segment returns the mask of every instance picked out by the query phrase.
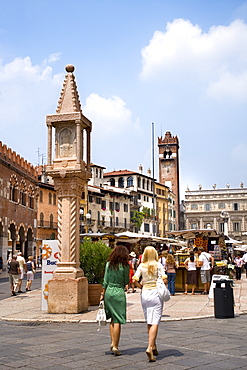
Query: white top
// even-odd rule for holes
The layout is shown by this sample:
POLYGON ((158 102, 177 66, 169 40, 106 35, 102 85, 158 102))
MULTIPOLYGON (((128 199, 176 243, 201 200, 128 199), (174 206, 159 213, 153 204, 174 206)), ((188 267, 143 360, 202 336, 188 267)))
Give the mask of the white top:
POLYGON ((195 258, 193 263, 192 261, 191 263, 190 258, 186 258, 188 259, 184 262, 186 263, 188 267, 187 266, 187 271, 193 271, 197 269, 196 264, 196 260, 195 258))
MULTIPOLYGON (((141 263, 138 267, 136 271, 134 277, 133 275, 133 280, 134 280, 138 281, 142 276, 142 282, 143 288, 144 290, 149 289, 155 289, 156 287, 156 282, 158 278, 158 273, 157 269, 155 275, 149 275, 148 273, 148 269, 147 264, 143 263, 141 263)), ((159 262, 157 262, 157 266, 159 270, 159 276, 160 274, 164 280, 167 276, 163 267, 159 262)))
POLYGON ((166 262, 166 258, 162 256, 162 257, 159 258, 159 262, 163 265, 161 266, 165 266, 166 262))
POLYGON ((247 263, 247 253, 245 253, 242 258, 242 261, 245 263, 247 263))
POLYGON ((202 267, 201 265, 201 270, 210 270, 210 262, 211 256, 210 254, 206 252, 202 252, 199 257, 199 261, 202 261, 203 263, 202 267))
POLYGON ((17 256, 17 260, 19 263, 19 265, 20 269, 24 269, 25 261, 24 257, 21 256, 17 256))

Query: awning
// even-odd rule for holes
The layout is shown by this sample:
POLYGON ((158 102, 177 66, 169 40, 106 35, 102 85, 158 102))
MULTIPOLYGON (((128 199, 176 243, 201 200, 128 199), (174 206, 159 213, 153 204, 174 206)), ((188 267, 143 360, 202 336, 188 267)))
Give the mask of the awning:
POLYGON ((247 245, 238 245, 240 246, 234 247, 234 250, 243 252, 247 252, 247 245))
POLYGON ((238 241, 233 239, 229 237, 228 238, 230 239, 226 240, 225 239, 225 243, 236 245, 239 245, 244 243, 242 241, 238 241))
POLYGON ((81 238, 86 237, 94 238, 105 239, 114 239, 116 238, 114 234, 106 233, 82 233, 84 234, 80 234, 80 236, 81 238))
POLYGON ((166 234, 171 235, 172 235, 186 239, 193 239, 198 236, 199 237, 204 237, 202 236, 211 237, 219 237, 219 236, 215 229, 191 229, 187 230, 184 230, 169 232, 166 234))

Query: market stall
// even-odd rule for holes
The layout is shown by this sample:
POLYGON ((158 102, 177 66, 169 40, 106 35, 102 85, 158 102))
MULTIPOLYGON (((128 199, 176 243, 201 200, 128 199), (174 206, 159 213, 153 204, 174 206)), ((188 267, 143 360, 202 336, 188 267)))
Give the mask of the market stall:
MULTIPOLYGON (((178 267, 176 275, 176 282, 175 287, 176 291, 184 291, 187 275, 187 271, 185 267, 185 261, 189 256, 190 251, 195 251, 195 257, 198 258, 197 251, 200 247, 203 247, 205 251, 206 251, 213 255, 217 259, 221 260, 221 250, 220 243, 222 243, 221 236, 213 229, 192 229, 190 230, 186 230, 176 231, 168 233, 168 234, 186 241, 187 243, 187 248, 182 248, 174 253, 174 257, 177 262, 178 267)), ((203 288, 200 277, 200 267, 197 270, 197 277, 198 285, 197 290, 202 292, 203 288)))

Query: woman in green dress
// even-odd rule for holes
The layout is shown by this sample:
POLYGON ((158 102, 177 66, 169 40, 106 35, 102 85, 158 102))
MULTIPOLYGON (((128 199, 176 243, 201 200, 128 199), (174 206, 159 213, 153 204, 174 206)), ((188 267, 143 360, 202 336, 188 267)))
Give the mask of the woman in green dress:
POLYGON ((126 300, 125 289, 129 282, 129 266, 128 261, 129 253, 126 247, 122 245, 117 245, 111 253, 107 262, 105 272, 103 286, 103 290, 101 296, 101 300, 104 300, 105 306, 106 315, 107 319, 111 319, 110 328, 111 346, 110 346, 112 353, 116 356, 120 356, 121 354, 118 349, 119 342, 120 338, 121 328, 121 324, 126 324, 126 300))

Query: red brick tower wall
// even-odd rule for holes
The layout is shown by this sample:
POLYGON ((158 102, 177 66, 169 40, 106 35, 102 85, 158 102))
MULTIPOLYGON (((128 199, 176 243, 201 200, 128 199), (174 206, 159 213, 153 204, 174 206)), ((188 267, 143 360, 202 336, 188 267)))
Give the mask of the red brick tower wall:
POLYGON ((168 130, 163 138, 158 136, 159 160, 159 182, 162 184, 166 184, 167 180, 171 182, 171 188, 172 192, 176 195, 176 219, 177 229, 179 229, 179 218, 180 204, 179 173, 179 140, 177 136, 173 136, 168 130))

